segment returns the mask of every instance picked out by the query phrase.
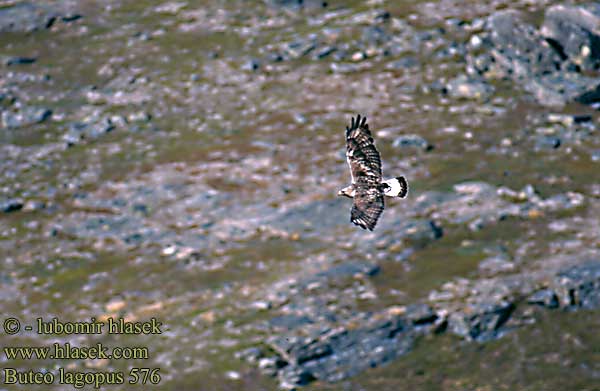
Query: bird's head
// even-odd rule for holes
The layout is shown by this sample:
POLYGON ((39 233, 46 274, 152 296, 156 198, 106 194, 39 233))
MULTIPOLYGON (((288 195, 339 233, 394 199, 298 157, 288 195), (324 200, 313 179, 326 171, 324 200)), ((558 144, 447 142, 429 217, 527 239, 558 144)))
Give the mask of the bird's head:
POLYGON ((352 198, 352 191, 353 189, 349 186, 338 191, 337 196, 344 196, 350 198, 352 198))

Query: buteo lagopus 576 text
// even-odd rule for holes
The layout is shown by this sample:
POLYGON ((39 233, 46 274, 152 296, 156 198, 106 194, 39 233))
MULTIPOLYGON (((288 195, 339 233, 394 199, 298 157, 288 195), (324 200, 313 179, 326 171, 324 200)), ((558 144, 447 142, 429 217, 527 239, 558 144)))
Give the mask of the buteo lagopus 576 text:
POLYGON ((358 115, 356 119, 352 118, 350 127, 346 127, 346 156, 351 172, 352 184, 340 190, 337 195, 353 198, 353 204, 350 221, 364 229, 373 230, 384 208, 384 196, 404 198, 408 195, 408 184, 403 175, 383 181, 380 155, 375 146, 366 118, 358 115))

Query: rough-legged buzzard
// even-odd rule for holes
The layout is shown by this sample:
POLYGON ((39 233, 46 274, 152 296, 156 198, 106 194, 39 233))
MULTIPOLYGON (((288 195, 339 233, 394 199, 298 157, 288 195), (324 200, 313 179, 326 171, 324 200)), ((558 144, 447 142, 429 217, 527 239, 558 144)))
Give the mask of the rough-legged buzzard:
POLYGON ((408 195, 408 184, 405 178, 401 176, 385 180, 382 179, 382 175, 380 155, 376 148, 365 117, 358 115, 356 119, 352 118, 350 127, 346 127, 346 157, 351 170, 352 184, 340 190, 337 195, 353 198, 353 203, 350 221, 364 229, 373 230, 384 208, 384 196, 404 198, 408 195))

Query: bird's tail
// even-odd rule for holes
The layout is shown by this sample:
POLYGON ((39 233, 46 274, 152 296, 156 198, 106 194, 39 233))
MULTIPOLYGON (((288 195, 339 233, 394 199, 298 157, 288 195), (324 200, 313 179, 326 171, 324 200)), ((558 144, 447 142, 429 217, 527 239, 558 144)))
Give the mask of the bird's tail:
POLYGON ((403 175, 398 177, 392 178, 383 182, 389 187, 386 188, 385 193, 386 196, 393 197, 405 198, 407 196, 409 187, 408 188, 408 183, 403 175))

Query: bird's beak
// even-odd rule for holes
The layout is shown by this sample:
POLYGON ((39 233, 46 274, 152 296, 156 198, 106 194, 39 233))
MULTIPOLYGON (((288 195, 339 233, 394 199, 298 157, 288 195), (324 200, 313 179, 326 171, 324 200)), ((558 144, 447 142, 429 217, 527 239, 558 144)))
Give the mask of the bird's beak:
POLYGON ((343 193, 340 191, 338 191, 337 194, 337 196, 343 196, 343 193))

